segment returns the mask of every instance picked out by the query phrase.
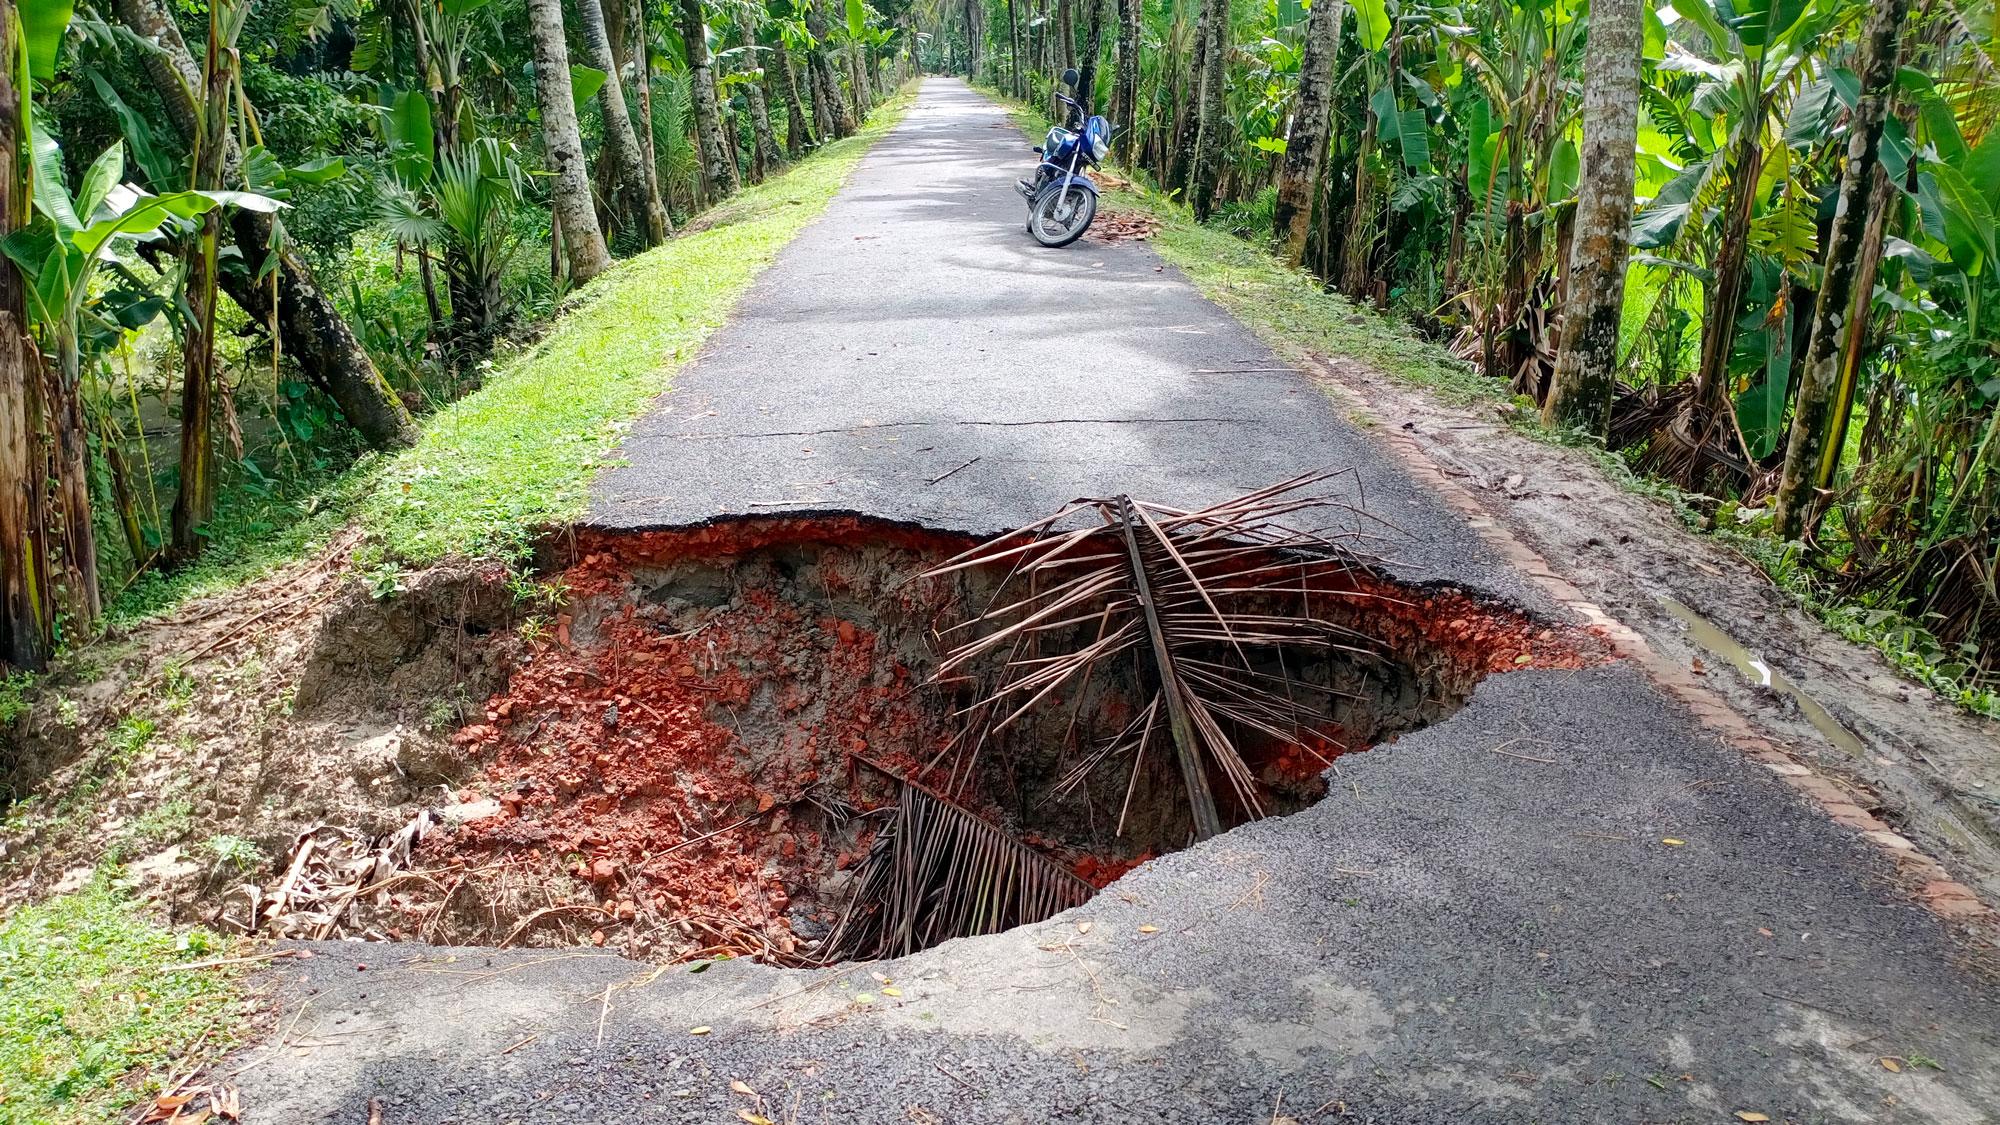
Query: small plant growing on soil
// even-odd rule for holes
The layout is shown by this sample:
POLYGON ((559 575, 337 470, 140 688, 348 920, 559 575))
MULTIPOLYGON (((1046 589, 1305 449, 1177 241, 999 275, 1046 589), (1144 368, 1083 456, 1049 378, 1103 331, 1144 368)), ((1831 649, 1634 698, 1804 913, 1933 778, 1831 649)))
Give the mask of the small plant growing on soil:
POLYGON ((204 841, 203 847, 214 857, 217 867, 228 866, 238 874, 246 873, 265 863, 267 858, 261 849, 252 841, 229 834, 217 834, 204 841))

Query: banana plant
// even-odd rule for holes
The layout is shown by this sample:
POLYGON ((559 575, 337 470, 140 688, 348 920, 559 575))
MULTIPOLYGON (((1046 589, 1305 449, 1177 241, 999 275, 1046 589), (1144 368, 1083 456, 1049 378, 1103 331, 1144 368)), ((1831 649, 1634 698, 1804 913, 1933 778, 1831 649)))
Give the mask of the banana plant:
POLYGON ((124 143, 116 141, 89 166, 73 197, 64 183, 62 154, 58 144, 38 123, 32 128, 33 204, 37 221, 0 242, 0 248, 26 275, 31 318, 46 349, 54 355, 67 387, 75 387, 83 368, 82 340, 87 327, 116 325, 132 330, 151 318, 132 323, 138 309, 158 309, 157 303, 121 301, 114 306, 98 296, 93 283, 99 271, 124 248, 187 228, 191 220, 227 205, 269 213, 286 204, 258 192, 216 190, 180 191, 155 195, 124 182, 124 143))
MULTIPOLYGON (((1700 357, 1680 431, 1695 438, 1695 448, 1733 447, 1746 464, 1770 453, 1779 437, 1789 383, 1793 313, 1787 279, 1804 271, 1816 259, 1816 201, 1800 190, 1791 144, 1777 121, 1815 77, 1821 40, 1845 14, 1843 0, 1671 0, 1671 10, 1657 13, 1666 42, 1655 72, 1692 77, 1685 104, 1651 94, 1647 102, 1655 127, 1679 110, 1680 152, 1695 157, 1654 199, 1635 222, 1635 247, 1652 250, 1676 238, 1688 218, 1715 204, 1720 222, 1696 224, 1715 235, 1704 283, 1705 303, 1700 357)), ((1699 484, 1706 463, 1698 456, 1678 467, 1684 484, 1699 484)))

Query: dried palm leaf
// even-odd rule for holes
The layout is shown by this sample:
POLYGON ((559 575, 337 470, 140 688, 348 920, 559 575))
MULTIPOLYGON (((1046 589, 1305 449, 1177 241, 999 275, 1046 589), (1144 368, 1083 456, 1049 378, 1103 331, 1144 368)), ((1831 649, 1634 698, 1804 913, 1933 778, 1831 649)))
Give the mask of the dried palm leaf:
POLYGON ((1152 695, 1127 731, 1089 752, 1062 777, 1054 792, 1067 793, 1105 761, 1131 755, 1126 806, 1149 741, 1167 739, 1198 838, 1223 829, 1212 778, 1224 783, 1236 809, 1251 819, 1263 814, 1263 794, 1235 739, 1246 732, 1311 751, 1305 734, 1326 723, 1329 687, 1295 680, 1288 668, 1339 651, 1373 656, 1378 645, 1324 615, 1328 598, 1370 596, 1350 581, 1328 581, 1375 565, 1359 548, 1377 522, 1356 505, 1312 491, 1347 473, 1309 473, 1197 511, 1115 497, 1079 500, 1054 515, 961 554, 929 572, 935 576, 975 568, 1006 569, 985 610, 942 631, 944 637, 971 634, 942 656, 937 682, 963 683, 980 668, 1000 665, 988 688, 960 713, 967 725, 930 766, 949 765, 947 794, 969 784, 982 749, 1038 708, 1068 696, 1074 716, 1093 675, 1114 662, 1133 662, 1152 695), (1344 516, 1345 531, 1301 530, 1282 521, 1299 513, 1328 510, 1344 516))
POLYGON ((859 868, 856 896, 826 946, 825 962, 901 956, 956 938, 994 933, 1042 920, 1089 900, 1095 888, 1060 865, 965 808, 919 785, 901 778, 900 800, 859 868))

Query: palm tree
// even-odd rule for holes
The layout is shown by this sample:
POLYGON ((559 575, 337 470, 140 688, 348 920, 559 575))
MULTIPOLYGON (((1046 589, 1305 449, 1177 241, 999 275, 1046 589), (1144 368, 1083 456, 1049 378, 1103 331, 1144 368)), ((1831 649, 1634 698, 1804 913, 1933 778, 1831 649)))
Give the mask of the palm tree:
POLYGON ((535 69, 535 84, 548 165, 553 173, 552 209, 555 232, 565 250, 571 283, 586 284, 611 266, 611 259, 598 223, 575 110, 574 96, 560 0, 528 0, 529 25, 535 69))
POLYGON ((712 205, 732 195, 740 186, 733 146, 725 135, 717 97, 713 64, 707 48, 707 29, 701 0, 677 0, 676 7, 686 58, 693 101, 696 134, 701 161, 705 196, 712 205))
POLYGON ((643 239, 648 247, 661 244, 671 232, 671 222, 645 167, 645 156, 627 110, 621 74, 606 27, 600 0, 576 0, 581 35, 589 63, 607 74, 597 93, 604 126, 603 159, 609 162, 611 177, 623 202, 626 218, 640 225, 643 239))
POLYGON ((1583 109, 1585 134, 1568 278, 1569 293, 1555 371, 1544 407, 1546 422, 1575 426, 1601 436, 1608 432, 1630 247, 1641 57, 1643 41, 1641 0, 1594 0, 1589 17, 1583 109))
POLYGON ((1339 48, 1343 0, 1317 0, 1309 10, 1291 127, 1278 180, 1274 218, 1275 233, 1285 260, 1296 266, 1302 261, 1331 124, 1333 67, 1339 48))
POLYGON ((1204 37, 1203 66, 1197 78, 1193 156, 1190 164, 1188 194, 1196 219, 1206 221, 1213 207, 1222 158, 1222 142, 1225 129, 1224 101, 1229 35, 1229 0, 1203 0, 1199 34, 1204 37))

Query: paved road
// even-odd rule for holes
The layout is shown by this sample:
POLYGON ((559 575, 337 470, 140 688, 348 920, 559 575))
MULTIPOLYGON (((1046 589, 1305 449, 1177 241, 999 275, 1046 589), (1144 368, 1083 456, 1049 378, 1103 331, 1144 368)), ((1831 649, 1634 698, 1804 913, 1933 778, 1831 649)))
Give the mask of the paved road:
MULTIPOLYGON (((1670 1121, 1994 1122, 2000 1105, 2000 994, 1927 912, 1891 889, 1878 852, 1705 733, 1631 668, 1613 665, 1576 673, 1524 672, 1493 678, 1450 720, 1342 763, 1341 785, 1311 810, 1240 829, 1137 870, 1090 904, 1045 924, 852 971, 805 975, 743 963, 664 971, 598 954, 329 945, 271 970, 288 1043, 239 1055, 250 1121, 361 1124, 369 1097, 384 1098, 384 1122, 726 1122, 745 1110, 781 1122, 1309 1122, 1670 1121), (1537 761, 1489 751, 1532 731, 1537 761)), ((824 219, 789 248, 625 449, 630 463, 606 478, 592 519, 621 527, 678 526, 780 500, 980 531, 1007 527, 1077 494, 1119 490, 1194 503, 1328 462, 1363 467, 1371 503, 1411 529, 1408 565, 1509 594, 1525 585, 1293 375, 1256 369, 1280 364, 1140 246, 1032 249, 1007 186, 1027 153, 1001 112, 954 82, 932 79, 907 122, 869 157, 824 219)))
POLYGON ((1033 167, 1028 144, 1003 110, 958 84, 933 79, 906 120, 866 158, 836 203, 763 274, 731 324, 715 334, 660 408, 635 426, 622 451, 625 464, 602 477, 587 522, 627 530, 682 526, 728 516, 850 510, 947 529, 990 534, 1026 525, 1076 497, 1127 494, 1188 507, 1229 498, 1314 469, 1355 469, 1348 497, 1407 533, 1390 550, 1412 576, 1452 577, 1521 599, 1535 599, 1439 502, 1386 465, 1384 456, 1341 419, 1326 397, 1140 243, 1080 242, 1062 250, 1042 249, 1024 233, 1025 205, 1011 185, 1033 167))

